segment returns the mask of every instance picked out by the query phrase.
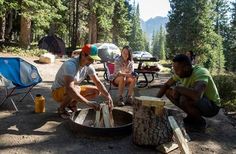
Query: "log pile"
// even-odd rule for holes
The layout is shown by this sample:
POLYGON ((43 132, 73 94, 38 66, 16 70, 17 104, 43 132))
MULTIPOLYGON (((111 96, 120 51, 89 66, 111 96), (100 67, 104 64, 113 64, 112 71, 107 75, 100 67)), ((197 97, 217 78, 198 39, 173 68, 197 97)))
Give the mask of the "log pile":
POLYGON ((172 140, 173 132, 170 125, 168 121, 168 117, 167 112, 164 107, 165 102, 161 99, 153 97, 142 96, 140 97, 135 97, 134 101, 133 122, 133 142, 138 145, 149 146, 157 146, 161 144, 169 142, 172 140))
POLYGON ((114 127, 114 121, 112 113, 113 112, 109 110, 108 105, 104 104, 101 104, 101 109, 100 111, 96 111, 95 122, 95 127, 103 128, 106 127, 104 128, 109 128, 114 127))
POLYGON ((86 118, 89 113, 89 109, 84 109, 79 112, 74 112, 72 115, 72 119, 74 119, 74 122, 81 125, 85 125, 90 127, 105 128, 111 128, 115 127, 112 111, 113 110, 109 110, 109 108, 107 104, 103 103, 99 105, 101 106, 100 110, 96 111, 95 118, 94 120, 86 120, 86 118))

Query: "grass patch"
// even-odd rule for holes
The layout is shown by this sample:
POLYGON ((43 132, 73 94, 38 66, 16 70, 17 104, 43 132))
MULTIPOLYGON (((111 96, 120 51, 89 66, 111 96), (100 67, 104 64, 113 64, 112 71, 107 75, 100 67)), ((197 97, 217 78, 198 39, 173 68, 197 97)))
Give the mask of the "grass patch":
POLYGON ((35 56, 39 57, 41 55, 48 52, 47 51, 47 50, 35 48, 28 49, 24 49, 17 47, 3 47, 1 50, 1 52, 5 53, 9 53, 20 56, 29 57, 35 56))

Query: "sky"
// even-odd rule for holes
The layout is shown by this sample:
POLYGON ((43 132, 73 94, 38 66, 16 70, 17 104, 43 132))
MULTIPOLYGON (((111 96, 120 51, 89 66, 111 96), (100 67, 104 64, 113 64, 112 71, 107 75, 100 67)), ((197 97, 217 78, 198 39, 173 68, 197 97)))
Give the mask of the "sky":
MULTIPOLYGON (((170 11, 171 10, 169 0, 135 0, 136 4, 136 6, 139 2, 140 12, 140 18, 146 21, 151 18, 158 16, 167 17, 168 11, 170 11)), ((229 2, 233 2, 235 0, 228 0, 229 2)), ((132 5, 134 0, 129 1, 131 2, 132 5)))
MULTIPOLYGON (((167 17, 168 12, 170 9, 170 7, 169 0, 135 0, 136 4, 136 6, 139 2, 140 12, 140 18, 144 20, 145 21, 146 21, 151 18, 158 16, 167 17)), ((134 0, 132 0, 133 3, 134 0)), ((132 2, 131 4, 133 4, 132 2)))

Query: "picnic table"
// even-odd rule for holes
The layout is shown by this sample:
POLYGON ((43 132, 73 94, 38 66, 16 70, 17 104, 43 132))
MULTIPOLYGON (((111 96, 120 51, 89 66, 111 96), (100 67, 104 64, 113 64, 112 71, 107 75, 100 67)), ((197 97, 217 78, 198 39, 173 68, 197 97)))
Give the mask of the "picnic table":
POLYGON ((154 81, 155 75, 157 75, 157 72, 161 71, 160 70, 158 67, 154 66, 146 66, 144 67, 142 66, 143 62, 157 62, 158 60, 158 59, 154 57, 152 58, 134 58, 134 62, 138 62, 138 68, 134 70, 134 71, 140 75, 141 74, 143 75, 144 79, 145 80, 138 80, 138 84, 137 82, 139 88, 143 88, 148 86, 149 84, 150 83, 154 81), (148 78, 148 76, 151 76, 151 78, 148 78))

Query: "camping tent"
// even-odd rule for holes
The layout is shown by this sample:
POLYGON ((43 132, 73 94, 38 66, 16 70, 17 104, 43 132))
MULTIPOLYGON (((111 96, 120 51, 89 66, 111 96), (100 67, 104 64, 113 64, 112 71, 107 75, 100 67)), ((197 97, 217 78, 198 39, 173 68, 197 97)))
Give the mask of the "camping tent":
POLYGON ((40 49, 44 49, 53 54, 55 54, 61 56, 65 54, 65 44, 63 40, 55 35, 51 35, 53 36, 46 36, 39 40, 38 45, 40 49))

